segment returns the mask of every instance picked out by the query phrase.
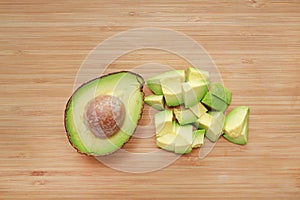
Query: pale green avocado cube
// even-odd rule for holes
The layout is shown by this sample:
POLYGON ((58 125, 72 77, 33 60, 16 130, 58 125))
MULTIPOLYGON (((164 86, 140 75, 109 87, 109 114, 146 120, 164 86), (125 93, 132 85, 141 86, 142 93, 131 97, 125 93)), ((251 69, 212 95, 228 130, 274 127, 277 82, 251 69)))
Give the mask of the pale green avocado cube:
POLYGON ((204 80, 208 81, 209 79, 209 72, 204 70, 201 70, 197 68, 192 67, 188 67, 187 71, 186 80, 187 81, 195 81, 204 80))
POLYGON ((173 124, 172 126, 173 112, 170 110, 165 110, 160 112, 159 112, 155 114, 155 118, 156 136, 159 137, 166 134, 174 132, 173 131, 173 124))
POLYGON ((183 103, 183 97, 181 83, 182 85, 182 79, 177 77, 173 77, 171 78, 167 78, 161 79, 161 85, 164 97, 165 97, 166 104, 169 106, 177 106, 183 103))
POLYGON ((205 95, 208 91, 208 84, 206 81, 200 80, 201 81, 196 81, 186 82, 182 83, 182 87, 184 103, 186 108, 192 107, 193 106, 199 102, 205 95))
POLYGON ((156 142, 157 146, 158 146, 163 149, 165 150, 174 152, 175 150, 175 144, 176 134, 172 133, 168 133, 170 134, 166 134, 160 137, 158 137, 156 138, 156 142))
POLYGON ((189 108, 196 116, 198 118, 200 118, 203 114, 207 112, 207 108, 200 102, 195 105, 189 108))
POLYGON ((193 137, 192 148, 196 148, 201 147, 202 144, 204 143, 205 129, 200 129, 193 132, 193 137))
POLYGON ((206 137, 213 142, 216 142, 223 132, 223 128, 225 117, 223 113, 221 112, 211 112, 209 113, 204 113, 196 122, 196 126, 199 128, 204 128, 206 131, 206 137))
POLYGON ((185 79, 185 74, 184 70, 171 70, 173 71, 168 71, 158 75, 151 78, 150 78, 146 81, 148 86, 153 92, 153 93, 158 95, 162 95, 163 93, 161 85, 161 79, 168 78, 176 77, 182 80, 181 82, 183 82, 185 79))
POLYGON ((192 149, 193 135, 193 126, 191 125, 187 125, 183 126, 179 126, 177 129, 177 132, 175 142, 175 153, 181 154, 190 153, 192 149))
POLYGON ((202 100, 201 102, 211 108, 216 111, 219 111, 223 112, 227 109, 228 105, 224 101, 217 97, 213 95, 212 94, 211 92, 207 92, 205 96, 202 100))
POLYGON ((189 109, 183 109, 185 108, 179 109, 181 108, 177 109, 175 107, 174 112, 175 116, 180 125, 184 125, 193 123, 197 121, 197 116, 189 109))
POLYGON ((232 96, 232 92, 220 83, 215 83, 212 87, 210 91, 213 95, 221 99, 229 105, 231 102, 232 96))
POLYGON ((207 113, 205 113, 199 117, 195 123, 196 127, 199 128, 207 130, 211 125, 212 120, 213 116, 207 113))
POLYGON ((209 115, 210 113, 213 117, 211 124, 211 126, 207 129, 206 133, 206 137, 213 142, 216 142, 223 133, 223 128, 225 120, 225 115, 221 112, 210 112, 209 115))
POLYGON ((248 140, 248 130, 249 116, 250 110, 248 107, 244 106, 240 106, 233 109, 233 110, 229 112, 225 119, 224 130, 225 134, 224 135, 225 138, 231 142, 237 144, 247 144, 248 140))
POLYGON ((144 102, 150 106, 157 110, 164 110, 164 106, 165 104, 164 100, 163 95, 150 95, 146 97, 145 96, 144 102))

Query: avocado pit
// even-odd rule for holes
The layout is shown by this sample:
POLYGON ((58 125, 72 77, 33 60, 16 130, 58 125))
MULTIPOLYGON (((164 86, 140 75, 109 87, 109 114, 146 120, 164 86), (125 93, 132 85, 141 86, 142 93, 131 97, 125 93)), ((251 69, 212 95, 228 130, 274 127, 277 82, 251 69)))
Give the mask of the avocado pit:
POLYGON ((85 111, 85 121, 88 127, 95 136, 102 138, 106 138, 112 136, 119 131, 123 123, 125 116, 125 110, 124 105, 121 100, 117 97, 109 95, 100 95, 91 100, 87 105, 85 111))

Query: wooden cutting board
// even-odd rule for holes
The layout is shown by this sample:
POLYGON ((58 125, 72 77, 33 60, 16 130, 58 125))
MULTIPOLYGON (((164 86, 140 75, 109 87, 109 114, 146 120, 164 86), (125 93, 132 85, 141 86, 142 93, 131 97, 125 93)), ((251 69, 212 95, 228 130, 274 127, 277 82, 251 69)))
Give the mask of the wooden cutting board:
MULTIPOLYGON (((0 135, 0 199, 88 199, 202 199, 299 199, 300 193, 300 19, 300 2, 296 0, 280 1, 262 0, 212 1, 113 1, 82 1, 34 0, 16 1, 0 0, 0 7, 0 135), (245 104, 251 108, 249 135, 249 143, 245 146, 234 145, 221 138, 208 156, 199 160, 197 149, 188 155, 183 156, 165 168, 154 172, 136 174, 123 172, 109 168, 95 159, 77 153, 68 142, 63 125, 63 115, 66 103, 73 90, 76 74, 85 58, 95 46, 109 37, 128 29, 144 27, 157 27, 173 29, 187 35, 203 46, 217 66, 225 85, 233 91, 232 107, 245 104)), ((107 72, 122 70, 149 63, 159 63, 177 68, 186 68, 188 63, 180 57, 167 52, 147 49, 132 52, 120 57, 109 66, 107 72)), ((124 147, 128 151, 139 153, 146 153, 156 148, 152 137, 145 139, 132 138, 124 147)), ((149 125, 149 113, 145 106, 145 114, 139 124, 149 125)), ((104 52, 109 57, 110 51, 104 52)), ((170 41, 176 45, 178 41, 170 41)))

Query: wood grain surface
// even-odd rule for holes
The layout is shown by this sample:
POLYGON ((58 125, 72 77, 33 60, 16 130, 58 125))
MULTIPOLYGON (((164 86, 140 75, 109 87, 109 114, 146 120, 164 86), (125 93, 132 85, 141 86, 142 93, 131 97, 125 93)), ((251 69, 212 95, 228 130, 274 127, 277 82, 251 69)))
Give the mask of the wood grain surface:
MULTIPOLYGON (((299 199, 300 195, 300 0, 243 0, 225 1, 193 0, 177 1, 173 0, 159 1, 106 1, 14 0, 0 0, 0 191, 0 199, 187 199, 299 199), (197 149, 188 155, 183 156, 169 166, 154 172, 138 174, 126 173, 109 168, 92 158, 77 153, 68 142, 63 125, 63 114, 67 100, 72 93, 77 71, 88 54, 98 43, 119 32, 142 27, 154 27, 169 28, 183 33, 195 40, 205 48, 218 67, 225 85, 233 91, 233 100, 231 108, 238 105, 247 105, 251 108, 249 135, 249 143, 245 146, 234 145, 221 138, 211 153, 205 159, 199 160, 197 149)), ((150 50, 140 50, 122 56, 110 65, 109 70, 117 71, 152 62, 169 65, 175 68, 186 68, 186 61, 179 57, 169 53, 150 50)), ((145 140, 132 139, 123 147, 131 151, 146 152, 156 147, 152 138, 145 140)), ((146 116, 140 123, 148 121, 146 116)))

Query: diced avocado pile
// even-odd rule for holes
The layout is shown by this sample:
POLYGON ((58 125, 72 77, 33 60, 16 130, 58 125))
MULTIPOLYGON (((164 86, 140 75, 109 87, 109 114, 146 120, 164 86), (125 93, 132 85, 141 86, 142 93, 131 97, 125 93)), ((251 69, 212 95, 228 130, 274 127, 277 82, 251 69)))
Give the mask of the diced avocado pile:
POLYGON ((248 139, 248 130, 249 108, 245 106, 235 107, 226 117, 224 113, 231 102, 232 92, 220 83, 214 83, 210 88, 209 77, 209 72, 197 69, 189 66, 185 75, 185 70, 177 70, 169 71, 151 78, 147 80, 147 84, 154 94, 144 98, 145 103, 161 112, 155 113, 156 139, 157 146, 163 149, 177 153, 182 154, 191 152, 193 148, 198 148, 204 143, 204 136, 213 142, 217 141, 222 134, 229 141, 236 144, 246 144, 248 139))

